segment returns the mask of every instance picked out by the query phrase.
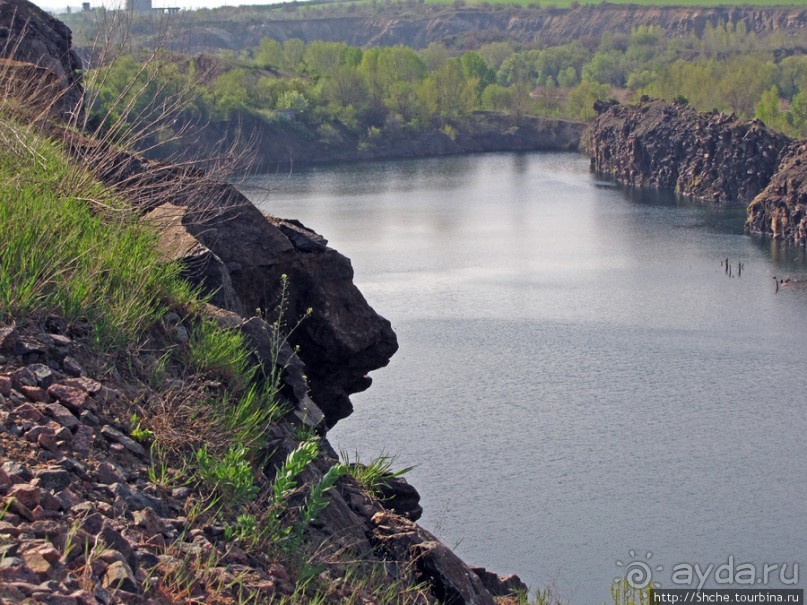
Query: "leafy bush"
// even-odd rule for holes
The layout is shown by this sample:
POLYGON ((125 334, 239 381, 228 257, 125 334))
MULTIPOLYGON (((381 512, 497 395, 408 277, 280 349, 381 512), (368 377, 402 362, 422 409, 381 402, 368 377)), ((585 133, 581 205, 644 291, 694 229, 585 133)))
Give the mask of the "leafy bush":
POLYGON ((199 478, 204 485, 219 496, 229 506, 236 506, 242 503, 253 500, 260 490, 254 482, 252 467, 247 458, 247 449, 242 445, 232 445, 222 459, 215 458, 206 445, 196 451, 196 460, 199 478))

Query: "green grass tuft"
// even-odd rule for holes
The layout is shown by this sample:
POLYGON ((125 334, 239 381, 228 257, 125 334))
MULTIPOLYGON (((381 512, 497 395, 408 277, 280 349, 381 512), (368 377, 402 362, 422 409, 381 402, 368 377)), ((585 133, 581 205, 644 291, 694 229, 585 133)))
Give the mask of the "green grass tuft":
POLYGON ((191 330, 189 345, 189 363, 192 368, 200 372, 209 373, 230 384, 243 387, 250 383, 254 379, 255 368, 249 363, 249 351, 246 345, 244 334, 234 329, 224 329, 213 319, 204 318, 191 330))
POLYGON ((66 160, 58 146, 0 114, 0 228, 4 241, 0 251, 0 319, 8 320, 55 313, 74 323, 88 327, 92 343, 103 349, 121 347, 140 338, 144 332, 160 318, 169 305, 183 304, 192 299, 191 287, 179 279, 179 266, 162 262, 154 246, 155 235, 136 222, 136 217, 81 169, 66 160))
POLYGON ((400 477, 414 469, 414 465, 395 471, 391 470, 397 457, 383 453, 365 465, 362 463, 357 453, 352 457, 343 449, 340 453, 340 457, 348 469, 348 473, 370 494, 377 496, 388 479, 400 477))

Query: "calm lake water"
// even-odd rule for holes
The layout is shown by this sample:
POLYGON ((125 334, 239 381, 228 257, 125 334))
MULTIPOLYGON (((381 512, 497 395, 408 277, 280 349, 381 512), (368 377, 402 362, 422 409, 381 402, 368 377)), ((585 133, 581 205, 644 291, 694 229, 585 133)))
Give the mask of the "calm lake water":
POLYGON ((407 476, 420 492, 425 512, 421 522, 469 562, 522 577, 532 587, 552 585, 573 605, 608 603, 612 579, 644 564, 663 587, 687 587, 672 580, 675 567, 752 563, 787 564, 785 580, 794 577, 794 564, 804 565, 797 587, 804 587, 807 570, 807 463, 804 444, 807 425, 807 289, 794 282, 776 292, 773 276, 807 279, 804 251, 743 235, 744 209, 718 209, 658 193, 622 190, 589 174, 587 158, 576 154, 493 154, 451 158, 332 166, 253 178, 238 186, 267 213, 300 219, 353 261, 357 284, 375 309, 391 320, 402 347, 388 367, 375 372, 371 390, 353 397, 356 412, 329 433, 334 446, 371 458, 383 452, 398 454, 397 466, 420 465, 407 476), (728 257, 733 277, 728 277, 720 261, 728 257))

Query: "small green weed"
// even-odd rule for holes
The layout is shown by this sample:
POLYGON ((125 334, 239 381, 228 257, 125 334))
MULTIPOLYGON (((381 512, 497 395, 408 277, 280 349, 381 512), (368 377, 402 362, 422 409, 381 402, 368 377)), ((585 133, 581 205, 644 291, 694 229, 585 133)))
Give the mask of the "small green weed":
POLYGON ((132 416, 130 426, 130 436, 136 441, 142 444, 149 445, 153 440, 155 435, 153 431, 143 427, 136 411, 132 416))
POLYGON ((227 541, 234 540, 243 540, 255 537, 257 533, 258 523, 255 517, 249 514, 242 514, 237 517, 235 524, 229 525, 225 528, 224 536, 227 541))
POLYGON ((222 459, 216 459, 206 445, 197 450, 195 454, 199 477, 204 485, 221 497, 222 501, 231 506, 236 506, 242 503, 253 500, 259 492, 259 487, 255 485, 252 468, 247 458, 247 449, 242 445, 232 445, 222 459))
POLYGON ((649 586, 646 590, 632 587, 626 578, 624 579, 615 581, 611 586, 611 594, 614 605, 651 605, 654 601, 653 592, 653 587, 649 586))
POLYGON ((234 442, 243 444, 251 453, 255 453, 262 449, 265 444, 265 437, 267 429, 282 418, 288 412, 288 407, 279 397, 279 390, 277 386, 261 381, 254 381, 235 401, 227 394, 215 404, 216 413, 215 418, 218 425, 225 431, 230 433, 234 442))
POLYGON ((302 512, 300 522, 302 527, 315 522, 327 506, 329 501, 325 498, 325 494, 333 488, 337 480, 348 473, 349 468, 343 464, 335 464, 327 471, 320 481, 314 484, 306 498, 302 512))
POLYGON ((299 442, 304 442, 312 440, 317 438, 316 432, 313 427, 306 425, 295 428, 293 435, 295 440, 299 442))
POLYGON ((310 463, 316 458, 319 453, 319 445, 317 440, 310 440, 302 443, 293 451, 288 454, 286 459, 282 465, 277 469, 273 486, 273 499, 275 503, 279 503, 297 487, 297 478, 310 463))

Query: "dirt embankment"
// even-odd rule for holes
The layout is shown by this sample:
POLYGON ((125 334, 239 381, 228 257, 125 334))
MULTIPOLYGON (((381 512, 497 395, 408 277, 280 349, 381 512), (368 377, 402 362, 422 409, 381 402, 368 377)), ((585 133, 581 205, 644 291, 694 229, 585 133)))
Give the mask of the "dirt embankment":
POLYGON ((237 8, 217 12, 206 18, 197 19, 177 42, 177 49, 229 48, 235 50, 257 46, 263 37, 284 40, 298 38, 308 42, 315 40, 338 41, 361 47, 399 44, 424 49, 429 43, 438 42, 457 48, 473 48, 490 41, 501 40, 527 44, 535 42, 558 44, 576 39, 599 38, 603 33, 628 34, 637 26, 658 25, 671 35, 702 34, 707 25, 715 26, 721 23, 743 24, 747 30, 761 36, 776 33, 803 39, 807 30, 807 8, 723 7, 702 8, 617 5, 607 4, 585 5, 575 9, 479 8, 453 9, 426 7, 416 13, 388 10, 373 14, 360 12, 341 16, 306 18, 287 18, 276 14, 239 16, 237 8))

